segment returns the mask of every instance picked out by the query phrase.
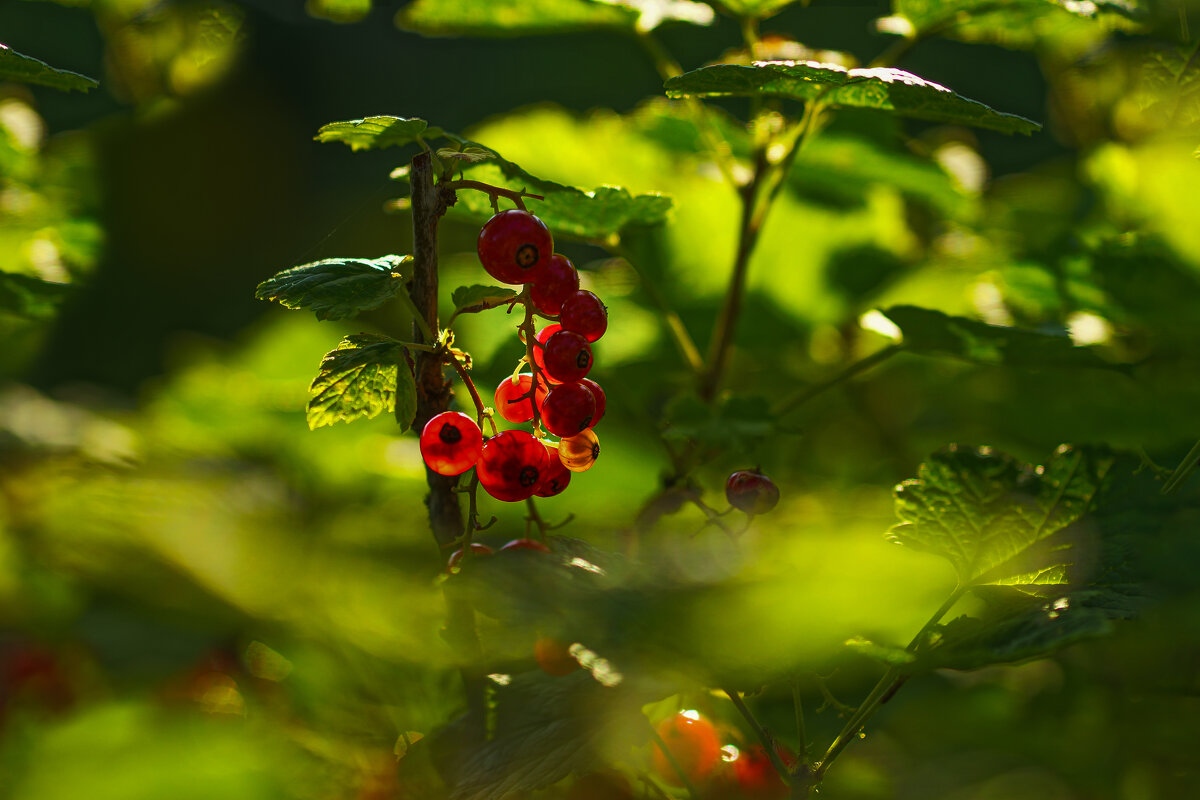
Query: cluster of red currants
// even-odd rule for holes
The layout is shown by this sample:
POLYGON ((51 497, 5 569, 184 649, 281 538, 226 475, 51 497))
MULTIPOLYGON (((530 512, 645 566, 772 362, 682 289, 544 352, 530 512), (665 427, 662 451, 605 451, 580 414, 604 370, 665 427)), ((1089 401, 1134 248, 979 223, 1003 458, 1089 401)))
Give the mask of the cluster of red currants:
POLYGON ((591 346, 607 329, 607 308, 593 292, 579 289, 579 274, 568 259, 555 252, 551 233, 541 220, 525 210, 513 209, 497 213, 483 226, 477 243, 481 264, 494 278, 508 284, 529 286, 516 300, 526 304, 528 322, 536 315, 551 320, 526 345, 532 360, 523 357, 520 367, 530 368, 502 381, 495 394, 495 412, 509 422, 519 424, 533 421, 532 431, 506 430, 486 439, 473 419, 459 412, 445 412, 432 418, 423 429, 419 442, 424 459, 429 468, 443 475, 459 475, 474 467, 480 484, 492 497, 513 503, 534 496, 549 497, 561 493, 568 484, 572 473, 588 470, 599 455, 599 441, 592 429, 604 413, 607 398, 599 385, 586 377, 592 366, 591 346), (544 432, 560 438, 557 444, 546 440, 544 432))

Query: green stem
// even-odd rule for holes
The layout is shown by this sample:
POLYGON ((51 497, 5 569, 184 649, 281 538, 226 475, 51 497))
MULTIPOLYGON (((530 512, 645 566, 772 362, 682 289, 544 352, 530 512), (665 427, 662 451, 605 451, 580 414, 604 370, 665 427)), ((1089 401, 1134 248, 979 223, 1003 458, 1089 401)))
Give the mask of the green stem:
POLYGON ((1200 459, 1200 441, 1198 441, 1179 464, 1168 479, 1161 490, 1162 494, 1170 494, 1176 491, 1192 471, 1196 469, 1198 459, 1200 459))
POLYGON ((722 687, 722 691, 726 694, 753 730, 760 741, 772 765, 785 783, 790 784, 792 780, 792 774, 783 763, 775 747, 774 739, 758 722, 744 702, 739 693, 731 689, 722 687))
POLYGON ((777 404, 772 411, 773 416, 779 417, 791 412, 814 398, 886 360, 904 349, 903 344, 897 343, 884 348, 850 365, 837 375, 830 379, 806 388, 777 404))
POLYGON ((800 690, 799 680, 794 680, 792 687, 792 692, 796 726, 798 738, 798 750, 797 754, 800 767, 806 767, 810 762, 807 752, 806 726, 800 690))

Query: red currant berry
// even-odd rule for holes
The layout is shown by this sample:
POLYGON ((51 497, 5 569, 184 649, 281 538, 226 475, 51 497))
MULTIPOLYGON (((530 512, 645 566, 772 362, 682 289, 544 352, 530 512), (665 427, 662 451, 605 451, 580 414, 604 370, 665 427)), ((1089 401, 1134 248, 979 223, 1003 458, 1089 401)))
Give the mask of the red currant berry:
POLYGON ((541 420, 549 432, 559 437, 569 437, 580 433, 591 426, 596 407, 595 397, 589 388, 578 382, 565 383, 555 387, 546 395, 541 408, 541 420))
POLYGON ((535 658, 540 668, 549 675, 559 677, 567 675, 579 668, 579 663, 570 653, 566 644, 556 639, 541 634, 536 640, 534 650, 535 658))
POLYGON ((598 438, 592 429, 588 429, 577 435, 561 439, 558 446, 558 457, 562 464, 569 470, 573 472, 582 472, 590 469, 597 459, 600 453, 598 438))
POLYGON ((541 275, 531 288, 531 299, 539 312, 550 315, 558 315, 565 298, 579 290, 579 276, 573 265, 565 256, 555 253, 544 268, 541 275))
MULTIPOLYGON (((459 549, 450 556, 447 563, 447 573, 456 574, 460 569, 459 565, 465 554, 463 549, 459 549)), ((470 551, 473 557, 489 555, 494 552, 492 548, 482 543, 470 543, 470 551)))
POLYGON ((549 466, 538 490, 535 494, 540 497, 551 497, 561 493, 570 483, 571 473, 559 458, 557 448, 546 444, 549 466))
POLYGON ((565 298, 561 305, 560 322, 565 330, 573 331, 582 334, 590 343, 599 340, 607 328, 607 309, 597 295, 589 291, 580 290, 565 298))
POLYGON ((596 404, 596 410, 589 427, 595 427, 599 422, 603 416, 606 408, 606 397, 605 393, 599 384, 589 378, 584 378, 578 382, 587 387, 592 393, 595 398, 596 404))
POLYGON ((510 422, 519 424, 530 421, 534 417, 533 398, 524 396, 529 394, 533 384, 533 377, 531 373, 522 373, 515 377, 503 380, 497 388, 495 394, 495 407, 500 416, 510 422))
POLYGON ((592 365, 592 355, 590 345, 582 335, 571 331, 561 330, 546 339, 543 354, 546 374, 559 383, 566 383, 578 381, 587 375, 592 365))
POLYGON ((552 376, 547 375, 545 372, 544 351, 545 345, 549 338, 562 329, 561 325, 557 323, 552 323, 538 331, 536 335, 536 341, 533 350, 534 362, 542 372, 543 376, 548 380, 553 380, 552 376))
POLYGON ((551 552, 550 548, 542 542, 536 540, 525 538, 510 541, 500 548, 501 551, 530 550, 547 553, 551 552))
MULTIPOLYGON (((658 734, 680 768, 693 784, 699 783, 711 774, 720 759, 720 745, 716 731, 713 725, 694 711, 684 711, 661 722, 657 727, 658 734)), ((675 785, 681 785, 680 777, 656 743, 653 747, 653 764, 656 771, 664 780, 675 785)))
POLYGON ((538 279, 553 253, 553 243, 551 234, 543 222, 531 213, 516 208, 497 213, 483 225, 478 240, 477 247, 480 260, 485 269, 496 279, 508 284, 520 284, 533 282, 538 279))
POLYGON ((549 466, 546 447, 527 431, 511 430, 502 432, 484 442, 476 468, 476 473, 483 488, 493 497, 503 501, 514 502, 529 498, 536 492, 549 466))
POLYGON ((788 797, 790 792, 786 784, 784 784, 762 745, 757 744, 748 749, 740 751, 732 766, 741 797, 747 800, 781 800, 788 797))
POLYGON ((473 419, 460 412, 443 412, 430 419, 423 428, 419 442, 423 459, 430 469, 440 474, 450 476, 462 474, 476 464, 480 457, 483 440, 481 431, 473 419))
POLYGON ((777 504, 780 498, 779 489, 769 478, 757 471, 738 471, 731 474, 727 480, 725 491, 728 502, 734 507, 751 514, 761 514, 772 510, 777 504))

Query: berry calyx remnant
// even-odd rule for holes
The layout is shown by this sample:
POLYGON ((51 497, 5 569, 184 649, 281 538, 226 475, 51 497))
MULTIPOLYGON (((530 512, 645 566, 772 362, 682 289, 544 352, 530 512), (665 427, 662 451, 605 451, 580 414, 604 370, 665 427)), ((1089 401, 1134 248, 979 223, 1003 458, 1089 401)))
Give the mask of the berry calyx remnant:
POLYGON ((732 506, 750 514, 761 514, 772 510, 777 504, 780 498, 779 489, 770 479, 757 470, 734 471, 728 478, 725 489, 727 500, 732 506))
POLYGON ((560 494, 569 484, 572 472, 566 468, 559 458, 557 448, 545 443, 549 461, 549 465, 538 491, 534 494, 539 497, 550 497, 560 494))
POLYGON ((579 290, 579 277, 574 265, 564 256, 555 252, 546 264, 539 279, 532 285, 531 298, 538 311, 548 315, 558 315, 565 299, 579 290))
MULTIPOLYGON (((720 757, 720 743, 714 726, 695 711, 682 711, 660 722, 656 728, 657 733, 688 780, 694 784, 709 776, 717 765, 720 757)), ((658 775, 673 785, 682 785, 680 777, 659 746, 654 744, 652 754, 653 766, 658 775)))
POLYGON ((518 430, 508 430, 484 441, 475 472, 482 487, 494 498, 509 502, 524 500, 534 495, 540 485, 549 464, 545 446, 529 432, 518 430))
POLYGON ((573 472, 582 472, 590 469, 597 459, 600 453, 598 438, 590 428, 574 436, 561 439, 558 446, 558 457, 562 464, 569 470, 573 472))
POLYGON ((485 270, 499 281, 510 284, 521 284, 535 282, 540 278, 553 253, 553 241, 549 230, 541 220, 529 212, 519 209, 510 209, 498 213, 489 219, 481 229, 477 244, 478 255, 485 270))
POLYGON ((564 383, 552 388, 543 401, 541 407, 541 419, 546 429, 556 436, 571 437, 592 426, 596 408, 595 396, 590 389, 579 382, 564 383))
POLYGON ((562 300, 560 315, 560 323, 563 329, 581 334, 590 342, 595 342, 603 335, 607 327, 607 309, 598 296, 589 291, 579 290, 562 300))
POLYGON ((544 369, 548 377, 559 383, 568 383, 578 381, 585 377, 592 367, 592 355, 590 346, 584 335, 566 330, 559 330, 548 337, 545 341, 543 352, 544 369))
POLYGON ((481 455, 483 442, 482 433, 474 420, 464 413, 447 411, 439 414, 430 419, 423 428, 419 441, 422 457, 430 469, 439 474, 449 476, 460 475, 475 466, 481 455))
MULTIPOLYGON (((465 549, 459 549, 450 556, 447 563, 446 571, 452 574, 455 574, 460 571, 459 565, 465 555, 465 549)), ((476 557, 490 555, 494 552, 492 548, 485 544, 473 542, 469 547, 472 557, 476 557)))

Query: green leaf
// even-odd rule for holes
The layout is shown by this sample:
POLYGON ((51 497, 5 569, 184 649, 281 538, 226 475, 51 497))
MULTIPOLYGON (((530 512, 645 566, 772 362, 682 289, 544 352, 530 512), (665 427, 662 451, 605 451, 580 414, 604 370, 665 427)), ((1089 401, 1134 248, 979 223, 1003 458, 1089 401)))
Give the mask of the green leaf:
POLYGON ((512 300, 517 294, 513 289, 504 287, 477 285, 459 287, 453 291, 451 299, 457 314, 467 309, 480 310, 501 306, 512 300))
POLYGON ((367 17, 372 9, 372 0, 309 0, 306 4, 306 10, 312 16, 325 19, 339 23, 351 23, 359 21, 367 17))
MULTIPOLYGON (((602 240, 631 226, 653 226, 665 222, 672 207, 672 198, 657 194, 633 194, 621 187, 602 186, 589 191, 537 178, 513 163, 499 157, 492 160, 468 166, 464 172, 472 179, 504 188, 523 190, 543 196, 543 200, 526 200, 528 209, 542 219, 555 234, 590 241, 602 240)), ((470 190, 461 190, 452 212, 469 215, 473 219, 485 220, 493 215, 491 203, 486 193, 470 190)))
POLYGON ((321 320, 338 320, 375 308, 404 290, 404 278, 398 271, 400 266, 412 260, 411 256, 402 257, 390 255, 375 259, 342 258, 326 259, 285 270, 258 285, 255 297, 260 299, 277 301, 287 308, 313 310, 321 320))
POLYGON ((862 637, 853 637, 845 642, 846 648, 891 667, 904 667, 915 662, 917 658, 915 654, 902 647, 885 645, 870 641, 862 637))
POLYGON ((395 395, 393 415, 401 433, 408 431, 412 426, 416 415, 418 402, 415 377, 406 360, 398 364, 396 374, 395 395))
MULTIPOLYGON (((412 380, 401 343, 384 336, 363 333, 347 336, 323 358, 318 374, 310 386, 307 419, 310 431, 342 420, 348 422, 361 417, 372 418, 384 411, 390 411, 397 407, 398 373, 407 373, 409 385, 412 380)), ((412 405, 415 412, 415 398, 412 405)))
POLYGON ((636 25, 638 14, 631 9, 580 0, 415 0, 397 13, 396 23, 400 28, 430 36, 496 36, 500 37, 559 33, 599 29, 630 30, 636 25))
POLYGON ((445 135, 439 128, 428 128, 428 124, 424 119, 389 116, 372 116, 366 118, 328 123, 318 130, 315 140, 323 143, 340 141, 350 146, 352 150, 379 149, 410 144, 417 141, 418 137, 435 138, 445 135))
POLYGON ((953 563, 961 587, 987 585, 1012 587, 1038 596, 1067 582, 1067 567, 1073 563, 1074 553, 1060 541, 1046 542, 1087 513, 1108 479, 1115 458, 1105 451, 1059 447, 1044 466, 1027 465, 989 448, 972 449, 950 446, 934 455, 919 467, 918 478, 901 483, 895 490, 896 512, 902 522, 891 529, 887 537, 896 543, 940 555, 953 563))
POLYGON ((70 71, 53 67, 35 58, 21 54, 0 43, 0 81, 12 81, 46 86, 66 91, 74 90, 87 91, 100 85, 95 79, 70 71))
POLYGON ((927 356, 949 356, 981 364, 1035 367, 1087 367, 1125 370, 1126 366, 1105 361, 1090 348, 1074 346, 1069 337, 989 324, 961 317, 949 316, 939 311, 910 306, 893 306, 881 312, 902 330, 905 350, 927 356))
POLYGON ((784 8, 799 1, 797 0, 711 0, 712 5, 736 17, 752 17, 758 19, 763 19, 776 14, 784 8))
POLYGON ((676 441, 691 441, 717 451, 746 451, 773 432, 775 418, 765 397, 759 396, 731 396, 718 407, 711 407, 690 392, 677 398, 669 404, 666 414, 668 426, 663 433, 664 438, 676 441))
POLYGON ((1136 6, 1123 0, 1102 0, 1084 3, 1065 0, 893 0, 893 16, 878 20, 876 25, 880 30, 910 37, 923 37, 935 34, 972 42, 989 42, 1011 47, 1029 47, 1036 43, 1042 31, 1051 31, 1058 22, 1098 20, 1104 12, 1131 20, 1143 16, 1136 6))
POLYGON ((31 276, 13 273, 0 272, 0 311, 35 320, 46 320, 52 318, 73 290, 72 285, 45 281, 31 276))
POLYGON ((938 122, 975 126, 1007 133, 1031 133, 1041 128, 1039 124, 1016 115, 996 111, 981 103, 961 96, 942 86, 895 68, 846 69, 836 65, 799 61, 758 62, 751 66, 724 64, 703 67, 670 79, 665 84, 668 96, 777 96, 804 102, 818 100, 831 107, 876 109, 903 116, 938 122))

